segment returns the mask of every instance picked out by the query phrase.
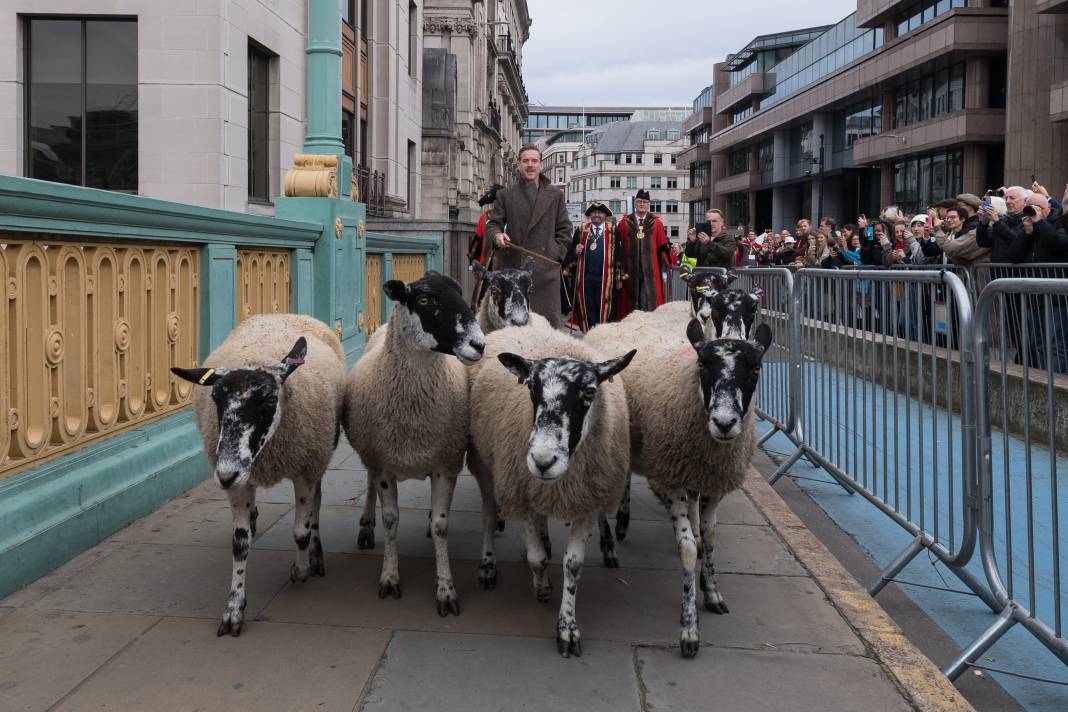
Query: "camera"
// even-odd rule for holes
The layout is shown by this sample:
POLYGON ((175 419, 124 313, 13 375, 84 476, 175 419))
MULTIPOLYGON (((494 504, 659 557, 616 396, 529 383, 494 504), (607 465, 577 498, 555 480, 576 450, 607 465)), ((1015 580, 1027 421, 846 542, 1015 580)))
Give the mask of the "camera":
POLYGON ((1032 218, 1039 217, 1034 205, 1026 205, 1022 211, 1022 215, 1027 216, 1032 218))

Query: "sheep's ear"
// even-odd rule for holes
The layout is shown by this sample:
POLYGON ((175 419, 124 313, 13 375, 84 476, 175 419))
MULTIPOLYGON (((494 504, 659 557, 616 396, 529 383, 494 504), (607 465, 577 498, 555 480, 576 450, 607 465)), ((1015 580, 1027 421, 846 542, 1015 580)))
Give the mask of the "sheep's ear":
POLYGON ((680 279, 687 281, 690 279, 693 273, 692 267, 687 264, 680 267, 680 279))
POLYGON ((696 351, 705 340, 703 329, 700 320, 694 318, 688 324, 686 332, 688 339, 696 351))
POLYGON ((595 368, 599 383, 607 380, 612 381, 612 377, 616 375, 627 367, 631 362, 636 354, 637 349, 633 349, 621 357, 595 364, 595 368))
POLYGON ((519 384, 525 384, 529 377, 533 362, 513 353, 506 352, 498 355, 498 359, 503 366, 517 377, 519 384))
POLYGON ((170 369, 173 374, 186 381, 199 385, 211 386, 221 377, 228 373, 228 369, 200 368, 187 369, 176 367, 170 369))
POLYGON ((408 286, 403 282, 399 280, 390 280, 383 285, 383 290, 387 297, 393 301, 406 305, 407 299, 410 293, 408 286))
POLYGON ((773 338, 773 334, 771 328, 765 323, 761 323, 756 329, 753 335, 753 340, 762 348, 761 359, 766 353, 772 342, 773 338))
POLYGON ((523 271, 533 274, 535 267, 535 262, 533 257, 528 256, 525 260, 521 268, 523 271))
POLYGON ((300 366, 304 364, 307 351, 307 342, 305 337, 301 336, 295 343, 288 355, 282 360, 282 364, 285 368, 282 378, 283 382, 287 378, 300 366))

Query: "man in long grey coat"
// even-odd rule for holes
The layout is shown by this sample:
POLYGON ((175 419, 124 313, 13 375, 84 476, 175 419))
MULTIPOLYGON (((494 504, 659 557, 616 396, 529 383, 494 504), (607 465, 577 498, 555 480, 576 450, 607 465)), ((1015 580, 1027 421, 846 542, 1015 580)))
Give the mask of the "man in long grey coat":
POLYGON ((518 168, 521 178, 518 183, 498 192, 494 206, 486 226, 486 238, 494 245, 496 258, 495 269, 520 268, 528 255, 512 247, 517 246, 541 256, 535 260, 531 309, 544 316, 554 328, 561 326, 560 279, 560 264, 570 248, 572 227, 567 212, 563 192, 552 186, 548 178, 541 175, 541 151, 533 145, 524 145, 519 152, 518 168))

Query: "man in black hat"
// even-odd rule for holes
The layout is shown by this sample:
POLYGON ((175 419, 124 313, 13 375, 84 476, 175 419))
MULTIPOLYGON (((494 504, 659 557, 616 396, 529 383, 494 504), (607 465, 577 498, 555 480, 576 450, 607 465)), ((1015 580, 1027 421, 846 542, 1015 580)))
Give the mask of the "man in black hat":
POLYGON ((609 208, 600 202, 592 202, 585 212, 590 221, 576 229, 571 250, 564 263, 564 270, 573 274, 575 298, 571 322, 584 333, 598 324, 612 320, 620 283, 618 279, 624 269, 621 259, 622 255, 616 230, 607 220, 612 214, 609 208))
MULTIPOLYGON (((488 262, 490 251, 485 239, 486 224, 496 198, 496 193, 503 187, 494 183, 485 194, 479 198, 478 202, 481 212, 476 229, 469 242, 467 254, 469 261, 469 269, 473 269, 473 263, 477 262, 488 268, 488 262)), ((471 307, 475 309, 487 285, 482 280, 476 277, 476 282, 471 299, 471 307)))
POLYGON ((664 226, 659 217, 649 212, 651 203, 649 192, 643 189, 638 191, 634 199, 634 212, 628 215, 619 223, 618 230, 626 273, 622 287, 623 294, 617 307, 617 318, 621 319, 632 311, 639 310, 652 311, 665 302, 665 284, 663 279, 671 265, 671 253, 664 226))

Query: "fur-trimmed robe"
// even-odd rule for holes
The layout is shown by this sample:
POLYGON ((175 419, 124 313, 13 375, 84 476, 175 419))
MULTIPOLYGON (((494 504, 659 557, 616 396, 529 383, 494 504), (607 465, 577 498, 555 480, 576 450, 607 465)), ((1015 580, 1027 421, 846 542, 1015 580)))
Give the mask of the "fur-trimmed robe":
POLYGON ((657 215, 649 212, 639 226, 636 214, 632 213, 619 222, 617 229, 621 244, 623 262, 628 276, 623 283, 622 296, 617 307, 617 318, 621 319, 632 311, 641 310, 652 311, 665 302, 665 292, 662 272, 668 271, 671 263, 670 248, 663 223, 657 215))
POLYGON ((591 250, 590 245, 593 228, 592 223, 587 223, 576 230, 572 249, 565 261, 565 270, 572 270, 574 286, 574 309, 570 321, 584 333, 590 329, 589 314, 595 310, 597 314, 597 323, 604 323, 613 319, 617 304, 621 296, 619 276, 626 271, 620 239, 614 227, 606 221, 602 226, 603 233, 596 250, 591 250), (600 264, 601 282, 600 298, 596 304, 586 304, 586 268, 588 259, 598 260, 600 264), (583 245, 582 254, 577 254, 577 245, 583 245))

